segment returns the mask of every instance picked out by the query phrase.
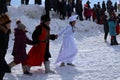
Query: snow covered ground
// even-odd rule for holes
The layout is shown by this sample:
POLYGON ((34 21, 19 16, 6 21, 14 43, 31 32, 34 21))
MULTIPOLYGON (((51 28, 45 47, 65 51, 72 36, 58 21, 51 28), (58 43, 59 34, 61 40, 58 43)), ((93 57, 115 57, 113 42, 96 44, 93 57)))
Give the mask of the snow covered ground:
MULTIPOLYGON (((34 74, 31 76, 23 75, 22 71, 21 66, 20 64, 12 68, 12 73, 10 74, 6 74, 4 78, 6 80, 120 80, 120 45, 115 46, 111 46, 110 43, 110 36, 108 35, 107 43, 104 42, 103 35, 104 37, 103 29, 103 25, 99 25, 91 21, 81 21, 77 20, 76 27, 77 27, 77 31, 75 35, 76 44, 78 49, 78 52, 73 62, 76 66, 74 67, 67 66, 63 67, 59 67, 59 66, 54 64, 59 52, 62 42, 62 37, 61 37, 54 41, 50 41, 50 50, 52 57, 50 60, 51 62, 51 68, 56 71, 56 74, 45 74, 44 71, 44 66, 38 67, 32 67, 31 72, 34 74)), ((12 32, 11 36, 10 34, 10 39, 8 51, 6 57, 6 59, 8 63, 12 61, 13 59, 12 55, 11 54, 13 46, 13 40, 11 39, 14 39, 13 33, 14 31, 12 30, 16 27, 15 22, 18 18, 19 19, 27 26, 27 30, 31 33, 27 33, 27 35, 31 40, 31 34, 33 31, 36 25, 38 25, 40 21, 40 17, 44 12, 44 8, 36 5, 32 5, 32 4, 27 6, 23 5, 18 7, 8 7, 9 11, 8 13, 10 16, 12 20, 11 26, 12 32)), ((51 19, 52 17, 50 26, 51 28, 51 33, 55 33, 56 34, 61 30, 68 25, 68 20, 60 20, 55 16, 56 14, 52 12, 51 17, 51 19)), ((30 51, 31 46, 28 45, 26 49, 28 53, 29 49, 30 51)), ((120 37, 118 34, 117 39, 119 43, 120 41, 120 37)))

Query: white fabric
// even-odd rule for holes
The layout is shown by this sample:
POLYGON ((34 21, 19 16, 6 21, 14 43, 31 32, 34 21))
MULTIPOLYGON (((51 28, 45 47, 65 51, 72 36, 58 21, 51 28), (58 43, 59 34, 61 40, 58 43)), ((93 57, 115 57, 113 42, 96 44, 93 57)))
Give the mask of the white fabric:
POLYGON ((56 64, 60 62, 70 63, 74 60, 73 59, 77 52, 77 48, 74 40, 74 32, 75 32, 72 27, 73 26, 68 25, 70 26, 68 26, 58 34, 58 38, 59 37, 63 34, 64 34, 63 41, 59 54, 55 63, 56 63, 56 64))
POLYGON ((79 15, 71 15, 73 16, 69 17, 69 22, 76 21, 78 16, 79 15))

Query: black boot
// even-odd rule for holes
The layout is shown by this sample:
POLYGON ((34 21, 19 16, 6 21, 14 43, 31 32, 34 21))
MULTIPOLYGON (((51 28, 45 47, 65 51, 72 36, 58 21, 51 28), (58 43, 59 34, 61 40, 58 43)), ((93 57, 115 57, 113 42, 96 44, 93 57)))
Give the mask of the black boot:
POLYGON ((5 74, 5 72, 0 72, 0 80, 3 80, 3 78, 5 74))
POLYGON ((67 65, 71 66, 75 66, 75 65, 71 63, 67 63, 67 65))
POLYGON ((33 74, 28 71, 25 71, 24 74, 32 76, 31 75, 33 74))

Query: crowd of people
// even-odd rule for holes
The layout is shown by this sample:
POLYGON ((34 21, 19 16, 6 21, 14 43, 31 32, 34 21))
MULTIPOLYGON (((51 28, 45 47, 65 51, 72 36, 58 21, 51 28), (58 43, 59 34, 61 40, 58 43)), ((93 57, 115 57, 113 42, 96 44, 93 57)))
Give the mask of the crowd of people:
MULTIPOLYGON (((45 0, 45 6, 46 14, 42 15, 41 17, 40 24, 36 26, 36 28, 33 32, 31 36, 32 36, 32 40, 28 39, 26 35, 27 29, 26 31, 26 26, 19 20, 16 21, 16 25, 17 27, 13 30, 15 31, 14 36, 15 36, 12 55, 14 56, 13 61, 8 64, 7 63, 5 59, 5 56, 7 52, 8 44, 9 40, 9 36, 11 32, 10 25, 11 21, 10 17, 6 14, 8 10, 7 9, 7 5, 11 6, 10 5, 11 0, 0 0, 0 47, 0 80, 3 80, 5 73, 11 73, 11 68, 20 63, 22 64, 23 74, 32 75, 32 73, 30 73, 30 68, 33 66, 41 66, 42 64, 43 63, 45 67, 45 73, 55 73, 55 71, 51 70, 50 67, 50 62, 49 58, 51 58, 51 55, 49 49, 49 45, 50 41, 48 40, 54 40, 58 38, 62 35, 64 34, 63 41, 59 54, 57 58, 56 63, 61 63, 60 66, 62 67, 66 65, 73 66, 75 66, 72 62, 75 55, 76 55, 77 51, 77 47, 76 47, 73 34, 76 32, 76 28, 75 26, 77 18, 81 21, 86 20, 92 20, 98 24, 103 24, 104 26, 104 31, 105 33, 104 38, 105 42, 107 41, 107 37, 108 33, 110 33, 111 39, 111 45, 116 45, 120 44, 117 41, 116 37, 120 32, 119 24, 120 22, 120 14, 116 15, 117 10, 117 6, 116 2, 114 6, 111 1, 112 0, 108 0, 106 4, 105 5, 105 1, 102 2, 102 8, 99 1, 96 5, 95 3, 93 8, 91 8, 90 3, 90 1, 88 0, 84 6, 82 4, 82 0, 76 0, 76 2, 73 0, 55 0, 51 2, 50 1, 52 0, 45 0), (69 21, 69 25, 59 33, 57 34, 50 34, 50 27, 49 25, 51 20, 49 14, 51 9, 52 9, 57 12, 60 16, 60 19, 63 20, 67 17, 69 21), (28 55, 26 52, 25 47, 26 49, 26 44, 32 45, 32 47, 28 53, 28 55), (74 13, 77 15, 72 15, 72 13, 74 13), (106 13, 107 11, 108 15, 106 13)), ((21 0, 21 4, 25 4, 27 5, 29 4, 29 0, 21 0)), ((41 0, 35 0, 35 4, 41 4, 41 0)))
MULTIPOLYGON (((118 6, 116 1, 114 4, 113 4, 111 0, 107 0, 107 2, 103 1, 101 2, 103 3, 97 2, 96 4, 92 5, 94 7, 91 7, 91 2, 88 0, 87 0, 85 4, 82 3, 82 0, 45 0, 45 8, 46 14, 49 14, 51 10, 53 10, 57 13, 58 13, 60 19, 64 20, 65 18, 66 20, 66 16, 68 18, 73 14, 77 14, 79 18, 79 20, 83 21, 84 20, 90 20, 92 17, 92 20, 97 22, 99 24, 103 23, 101 19, 102 19, 105 14, 106 10, 109 14, 110 13, 114 11, 117 12, 118 9, 117 8, 118 6)), ((0 14, 6 12, 7 12, 7 6, 10 6, 11 4, 11 0, 0 0, 0 5, 1 9, 0 10, 0 14)), ((29 0, 21 0, 21 4, 29 5, 29 0)), ((35 4, 41 5, 42 0, 35 0, 34 3, 35 4)))
POLYGON ((11 21, 8 15, 6 14, 2 14, 0 17, 0 37, 1 35, 0 42, 0 80, 3 80, 5 73, 11 73, 11 68, 20 63, 22 64, 23 74, 30 75, 32 75, 32 73, 30 73, 30 68, 33 66, 41 66, 43 62, 44 63, 45 69, 45 73, 55 73, 55 71, 51 70, 50 67, 50 62, 49 58, 51 58, 51 55, 49 49, 49 45, 50 41, 48 40, 54 40, 58 38, 58 37, 64 33, 65 34, 63 42, 63 46, 61 46, 62 54, 60 50, 60 56, 58 56, 58 60, 56 60, 57 64, 59 62, 61 62, 61 66, 64 62, 67 62, 67 65, 74 66, 74 64, 72 64, 73 59, 76 54, 77 52, 77 48, 74 41, 74 37, 73 35, 75 31, 75 26, 77 18, 77 15, 74 15, 69 18, 69 26, 67 26, 65 30, 64 30, 58 34, 50 34, 50 25, 49 27, 50 21, 51 20, 49 16, 49 15, 46 14, 41 16, 41 20, 39 25, 37 25, 35 30, 34 30, 32 35, 32 40, 28 39, 26 35, 27 29, 26 31, 26 26, 19 20, 16 21, 16 23, 17 27, 14 29, 15 31, 14 35, 15 37, 14 41, 13 50, 11 54, 13 55, 13 61, 8 64, 7 63, 5 59, 5 56, 7 52, 8 45, 9 39, 9 35, 11 31, 10 26, 11 21), (26 50, 26 44, 32 45, 32 47, 28 53, 27 55, 26 50), (67 56, 64 56, 65 53, 70 53, 65 55, 67 56), (61 55, 65 57, 63 57, 61 59, 61 55), (75 55, 74 56, 70 56, 73 55, 75 55), (62 49, 65 48, 67 49, 62 49), (69 42, 68 41, 69 38, 69 42), (69 43, 69 47, 68 46, 69 43))

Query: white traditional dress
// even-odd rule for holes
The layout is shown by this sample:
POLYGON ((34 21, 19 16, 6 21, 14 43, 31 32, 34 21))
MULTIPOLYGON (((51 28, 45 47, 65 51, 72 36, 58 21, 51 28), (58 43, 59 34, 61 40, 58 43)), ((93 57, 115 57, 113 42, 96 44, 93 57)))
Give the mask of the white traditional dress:
POLYGON ((56 62, 55 61, 56 64, 61 62, 68 63, 72 63, 73 59, 77 52, 77 48, 74 40, 74 35, 75 29, 70 25, 68 26, 59 33, 58 36, 59 37, 63 34, 64 34, 63 38, 63 42, 58 56, 56 62))

